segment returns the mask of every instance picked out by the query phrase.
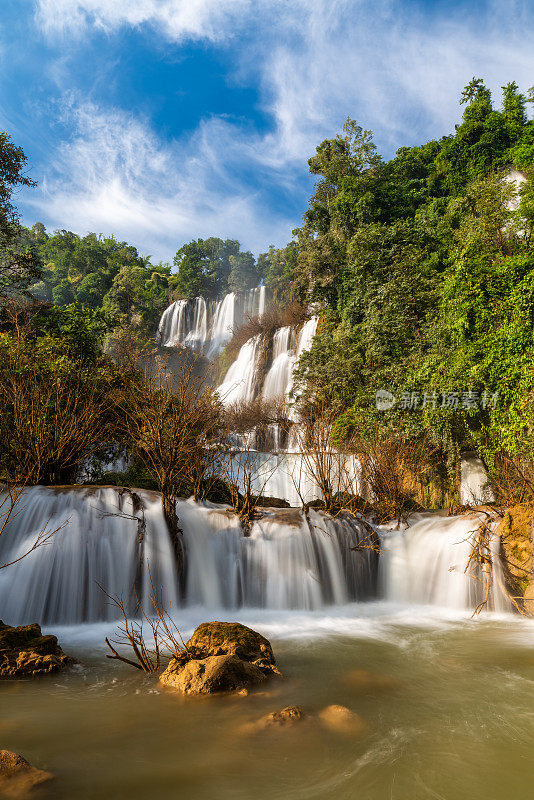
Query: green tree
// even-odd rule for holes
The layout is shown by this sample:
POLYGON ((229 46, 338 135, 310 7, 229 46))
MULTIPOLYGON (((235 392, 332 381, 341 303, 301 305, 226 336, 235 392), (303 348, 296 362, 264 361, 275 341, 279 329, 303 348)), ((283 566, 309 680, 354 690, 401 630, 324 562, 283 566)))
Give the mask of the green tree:
POLYGON ((230 272, 228 278, 228 288, 232 291, 238 292, 256 287, 259 283, 260 277, 255 258, 251 252, 247 251, 234 254, 229 257, 230 267, 230 272))
POLYGON ((0 303, 11 300, 27 292, 28 287, 40 273, 40 263, 34 251, 21 246, 20 237, 21 229, 18 212, 12 202, 13 191, 17 186, 30 187, 37 185, 24 172, 27 160, 22 148, 14 144, 10 136, 4 132, 0 132, 0 303))

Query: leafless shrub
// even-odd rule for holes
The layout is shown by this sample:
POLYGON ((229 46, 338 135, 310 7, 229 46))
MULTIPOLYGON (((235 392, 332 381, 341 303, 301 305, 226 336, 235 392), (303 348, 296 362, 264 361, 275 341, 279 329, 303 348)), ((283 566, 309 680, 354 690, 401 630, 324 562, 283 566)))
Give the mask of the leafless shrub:
MULTIPOLYGON (((362 509, 362 500, 357 495, 354 454, 348 449, 341 450, 332 446, 332 429, 339 413, 333 406, 322 400, 315 400, 299 405, 298 420, 292 428, 292 435, 301 457, 301 473, 305 472, 313 480, 319 491, 324 509, 332 515, 344 510, 354 511, 362 509)), ((292 476, 299 494, 302 474, 292 476)), ((301 496, 303 506, 305 498, 301 496)))
POLYGON ((233 432, 229 430, 227 441, 229 443, 225 454, 220 463, 221 475, 227 486, 230 494, 232 509, 239 519, 245 536, 249 535, 251 523, 257 516, 257 508, 261 505, 267 483, 274 473, 277 467, 276 463, 266 465, 257 454, 246 439, 240 448, 234 448, 230 445, 233 432))
POLYGON ((169 614, 169 610, 164 604, 162 590, 156 591, 151 579, 151 589, 150 602, 155 615, 149 616, 143 609, 138 599, 138 609, 141 615, 139 620, 130 619, 126 610, 123 595, 117 596, 110 595, 102 586, 100 588, 120 613, 121 619, 118 628, 118 633, 115 639, 104 638, 111 652, 106 658, 118 660, 146 673, 159 673, 163 663, 173 658, 178 658, 186 651, 186 647, 179 631, 169 614), (133 653, 135 660, 127 657, 118 652, 115 646, 127 645, 133 653), (149 630, 153 645, 147 643, 144 628, 145 622, 149 630))
POLYGON ((493 489, 497 505, 504 507, 519 505, 527 502, 534 503, 534 459, 528 453, 510 453, 503 450, 494 457, 489 467, 489 480, 493 489))
POLYGON ((424 508, 419 501, 430 478, 436 448, 423 435, 409 439, 396 432, 382 431, 377 428, 353 440, 352 447, 359 455, 363 482, 368 486, 372 496, 373 509, 381 520, 403 518, 406 514, 424 508))
POLYGON ((528 615, 527 607, 522 594, 517 591, 518 585, 516 581, 509 581, 513 570, 517 576, 517 569, 522 570, 528 577, 531 573, 531 564, 528 569, 512 562, 505 549, 501 547, 499 556, 504 575, 504 581, 495 569, 493 540, 501 532, 495 528, 498 516, 494 510, 482 512, 485 516, 476 529, 470 534, 471 549, 466 567, 464 572, 482 585, 482 598, 475 608, 473 616, 477 615, 487 607, 493 592, 499 590, 507 597, 516 611, 523 615, 528 615))
POLYGON ((279 424, 286 433, 290 425, 286 405, 285 397, 273 398, 267 401, 259 397, 252 400, 243 400, 237 401, 226 408, 224 414, 227 428, 238 433, 244 433, 265 428, 270 425, 279 424))
POLYGON ((282 309, 268 308, 261 317, 250 317, 244 321, 242 325, 235 329, 231 340, 225 350, 226 359, 230 362, 235 360, 242 346, 253 337, 260 335, 267 341, 272 340, 275 332, 279 329, 286 326, 297 327, 304 323, 308 315, 306 307, 299 303, 292 302, 282 309))

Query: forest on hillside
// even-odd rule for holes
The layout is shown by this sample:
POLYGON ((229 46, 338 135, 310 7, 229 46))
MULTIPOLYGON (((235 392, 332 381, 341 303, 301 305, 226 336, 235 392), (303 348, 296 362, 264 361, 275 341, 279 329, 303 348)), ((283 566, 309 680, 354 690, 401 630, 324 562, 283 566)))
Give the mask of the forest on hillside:
MULTIPOLYGON (((73 380, 96 403, 94 425, 122 443, 133 433, 116 427, 109 398, 120 390, 132 399, 125 371, 116 361, 117 343, 134 338, 139 346, 153 338, 160 315, 172 300, 200 295, 211 298, 264 283, 274 307, 314 307, 321 315, 312 349, 301 358, 296 385, 301 403, 329 410, 333 443, 342 448, 365 442, 422 442, 452 477, 462 451, 477 450, 500 481, 512 473, 521 492, 534 484, 534 238, 534 121, 528 119, 528 105, 534 103, 534 88, 523 94, 514 82, 505 84, 499 109, 481 79, 473 79, 462 93, 463 115, 453 133, 416 147, 402 147, 391 160, 382 159, 369 132, 349 118, 338 136, 321 142, 308 163, 317 183, 302 222, 285 248, 271 248, 256 258, 236 241, 214 237, 193 241, 178 248, 173 264, 153 264, 131 244, 93 233, 83 236, 67 231, 47 232, 41 222, 24 229, 11 200, 14 187, 32 183, 25 175, 25 156, 6 134, 0 134, 0 225, 2 314, 0 340, 5 388, 16 374, 39 373, 40 388, 66 380, 71 403, 73 380), (377 408, 377 392, 396 398, 390 409, 377 408)), ((69 471, 90 448, 89 433, 61 463, 42 464, 30 480, 52 482, 68 479, 69 471)), ((19 428, 20 439, 30 445, 29 418, 36 412, 35 397, 17 410, 4 387, 5 429, 19 428)), ((21 454, 1 445, 0 470, 13 478, 21 454)), ((38 413, 51 420, 57 412, 50 400, 38 413)))

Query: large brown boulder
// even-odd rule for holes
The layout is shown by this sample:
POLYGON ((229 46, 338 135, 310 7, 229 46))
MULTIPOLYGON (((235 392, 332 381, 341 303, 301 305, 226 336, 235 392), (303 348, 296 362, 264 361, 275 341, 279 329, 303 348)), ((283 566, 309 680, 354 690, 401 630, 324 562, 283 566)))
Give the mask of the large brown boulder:
POLYGON ((0 750, 0 797, 22 800, 27 797, 37 796, 44 784, 49 783, 53 778, 52 774, 36 768, 31 765, 21 756, 13 752, 5 750, 0 750))
POLYGON ((30 625, 15 627, 7 626, 0 620, 0 679, 34 677, 59 671, 71 663, 72 659, 66 656, 58 644, 56 636, 51 635, 42 635, 40 626, 36 623, 30 625))
POLYGON ((238 623, 211 622, 201 624, 187 643, 184 652, 177 658, 171 659, 167 668, 160 678, 162 684, 187 694, 200 694, 243 690, 262 683, 270 677, 280 675, 269 641, 255 631, 238 623))
POLYGON ((232 655, 219 655, 197 660, 190 660, 183 666, 173 668, 171 663, 160 679, 164 685, 180 691, 185 694, 206 694, 237 691, 262 683, 266 680, 266 675, 254 664, 244 661, 232 655))

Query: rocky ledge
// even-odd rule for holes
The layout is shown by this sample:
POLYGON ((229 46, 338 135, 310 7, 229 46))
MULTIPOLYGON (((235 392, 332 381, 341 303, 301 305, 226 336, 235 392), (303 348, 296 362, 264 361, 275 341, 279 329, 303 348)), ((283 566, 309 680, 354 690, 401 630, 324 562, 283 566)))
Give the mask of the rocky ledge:
POLYGON ((42 635, 40 626, 36 623, 24 626, 14 627, 4 624, 0 619, 0 679, 12 679, 34 677, 59 671, 74 661, 64 654, 55 636, 51 635, 42 635))
POLYGON ((280 674, 269 641, 254 630, 238 623, 211 622, 201 624, 187 643, 183 652, 178 658, 173 658, 160 678, 161 684, 186 694, 208 694, 220 692, 232 692, 246 690, 280 674))

